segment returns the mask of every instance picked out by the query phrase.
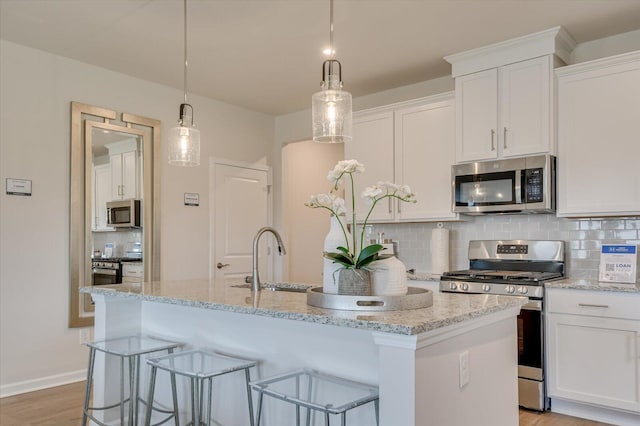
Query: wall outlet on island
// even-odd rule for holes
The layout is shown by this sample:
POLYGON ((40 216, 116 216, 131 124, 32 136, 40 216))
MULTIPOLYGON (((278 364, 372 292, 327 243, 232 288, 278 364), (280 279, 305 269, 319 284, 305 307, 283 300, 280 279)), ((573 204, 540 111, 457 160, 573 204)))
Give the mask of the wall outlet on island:
POLYGON ((459 354, 459 386, 461 390, 465 385, 467 385, 469 381, 469 353, 467 349, 459 354))

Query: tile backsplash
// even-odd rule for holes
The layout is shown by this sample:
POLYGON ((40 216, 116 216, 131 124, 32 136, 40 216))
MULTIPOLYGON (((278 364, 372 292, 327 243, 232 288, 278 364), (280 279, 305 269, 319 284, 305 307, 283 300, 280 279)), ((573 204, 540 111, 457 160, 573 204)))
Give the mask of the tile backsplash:
MULTIPOLYGON (((627 244, 640 245, 640 217, 601 219, 563 219, 550 214, 538 215, 505 215, 468 217, 465 222, 444 222, 444 227, 450 230, 450 242, 449 261, 451 270, 464 269, 468 267, 467 250, 469 241, 477 239, 515 239, 562 240, 566 242, 567 274, 568 278, 597 280, 601 245, 606 244, 627 244)), ((398 223, 396 224, 373 224, 372 233, 384 232, 384 237, 398 241, 398 256, 405 264, 408 269, 413 268, 420 272, 431 272, 431 233, 437 223, 398 223)))
POLYGON ((92 252, 96 249, 104 252, 106 242, 107 243, 115 243, 113 257, 123 257, 126 255, 126 251, 130 248, 133 243, 142 241, 142 230, 136 229, 130 230, 124 230, 109 232, 92 232, 93 242, 92 252))

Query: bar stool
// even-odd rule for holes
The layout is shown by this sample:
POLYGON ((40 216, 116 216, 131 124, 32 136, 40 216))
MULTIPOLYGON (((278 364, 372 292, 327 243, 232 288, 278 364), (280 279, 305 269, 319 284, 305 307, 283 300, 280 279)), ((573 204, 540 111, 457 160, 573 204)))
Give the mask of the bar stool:
POLYGON ((376 424, 379 425, 379 395, 377 387, 356 382, 322 373, 309 369, 301 369, 272 377, 251 382, 251 388, 259 393, 256 426, 260 426, 263 397, 265 395, 296 405, 296 425, 300 426, 300 407, 306 407, 306 426, 311 425, 311 411, 313 410, 323 413, 325 426, 330 426, 330 415, 341 415, 341 426, 346 426, 346 417, 347 411, 368 403, 373 402, 375 411, 376 424))
MULTIPOLYGON (((96 410, 106 410, 120 406, 120 424, 125 426, 125 406, 128 402, 128 425, 138 425, 138 402, 146 403, 139 396, 139 381, 140 359, 142 355, 166 350, 170 354, 182 344, 147 336, 135 335, 87 343, 89 349, 89 363, 87 373, 83 411, 82 426, 86 425, 88 418, 100 425, 107 425, 96 419, 92 412, 96 410), (102 352, 108 355, 120 357, 120 398, 119 402, 101 407, 90 407, 89 403, 91 394, 96 351, 102 352), (125 399, 125 359, 128 359, 129 378, 129 393, 125 399)), ((174 403, 176 398, 175 376, 172 380, 174 403)))
MULTIPOLYGON (((198 349, 175 354, 148 359, 147 362, 151 367, 148 400, 153 402, 157 370, 160 369, 176 375, 183 376, 189 379, 190 384, 192 420, 189 424, 198 426, 211 424, 212 387, 214 378, 220 376, 243 370, 245 374, 245 384, 247 392, 250 425, 254 426, 253 405, 250 383, 250 368, 257 366, 257 361, 239 358, 219 353, 209 349, 198 349)), ((152 404, 147 404, 146 426, 151 425, 152 404)), ((173 417, 177 426, 179 422, 179 416, 177 405, 174 405, 174 413, 166 419, 162 423, 173 417)))

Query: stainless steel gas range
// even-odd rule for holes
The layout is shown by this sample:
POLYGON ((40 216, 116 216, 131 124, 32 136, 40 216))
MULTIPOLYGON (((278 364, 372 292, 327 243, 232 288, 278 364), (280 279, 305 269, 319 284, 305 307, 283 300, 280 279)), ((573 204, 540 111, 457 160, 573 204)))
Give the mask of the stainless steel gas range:
POLYGON ((549 406, 545 391, 544 320, 544 282, 565 278, 565 245, 563 241, 521 240, 482 240, 469 242, 468 256, 470 265, 467 270, 445 272, 440 279, 440 291, 445 292, 489 294, 511 296, 529 296, 530 302, 523 307, 517 321, 518 341, 518 376, 519 404, 524 407, 537 410, 546 410, 549 406))

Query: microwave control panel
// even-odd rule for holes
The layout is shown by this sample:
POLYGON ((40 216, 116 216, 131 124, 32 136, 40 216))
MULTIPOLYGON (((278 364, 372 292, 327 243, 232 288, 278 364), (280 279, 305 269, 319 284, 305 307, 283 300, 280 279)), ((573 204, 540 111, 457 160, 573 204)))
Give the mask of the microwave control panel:
POLYGON ((525 188, 526 192, 525 197, 525 203, 532 203, 543 202, 543 168, 537 168, 535 169, 525 169, 525 188))

